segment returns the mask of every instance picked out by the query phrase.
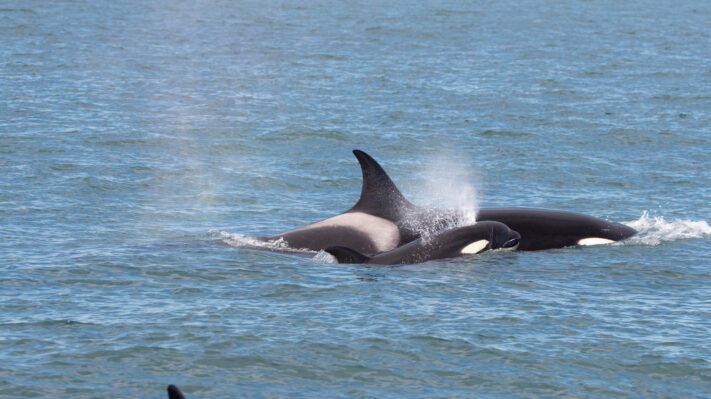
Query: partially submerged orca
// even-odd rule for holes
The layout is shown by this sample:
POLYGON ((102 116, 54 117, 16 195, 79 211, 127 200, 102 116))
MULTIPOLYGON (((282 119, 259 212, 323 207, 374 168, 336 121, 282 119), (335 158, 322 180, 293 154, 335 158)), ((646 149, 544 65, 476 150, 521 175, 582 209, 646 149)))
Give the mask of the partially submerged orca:
POLYGON ((609 222, 605 220, 582 214, 567 211, 524 208, 482 208, 477 215, 477 221, 483 221, 492 220, 501 222, 520 233, 522 237, 518 249, 527 251, 559 248, 578 245, 584 246, 606 244, 626 239, 637 233, 633 228, 620 223, 609 222))
POLYGON ((177 386, 170 384, 167 388, 168 398, 171 399, 186 399, 182 392, 180 390, 177 386))
POLYGON ((353 151, 360 164, 363 180, 360 198, 352 208, 334 217, 268 237, 261 237, 262 240, 273 241, 283 239, 289 247, 297 249, 322 250, 329 247, 342 246, 350 248, 362 253, 373 254, 391 250, 403 244, 419 238, 420 234, 409 221, 409 216, 418 212, 418 208, 406 200, 384 170, 372 157, 360 150, 353 151))
POLYGON ((473 225, 451 229, 431 237, 417 239, 390 251, 384 252, 370 257, 352 249, 342 246, 330 247, 325 250, 336 258, 339 263, 361 263, 382 265, 405 264, 419 263, 437 259, 451 258, 463 255, 480 253, 487 250, 504 249, 513 249, 519 244, 520 234, 511 230, 504 223, 488 221, 490 222, 480 222, 473 225))
MULTIPOLYGON (((365 254, 376 254, 388 251, 419 238, 424 226, 427 231, 438 231, 451 226, 447 224, 457 217, 457 210, 418 207, 407 200, 377 161, 363 151, 353 150, 360 164, 363 180, 360 200, 350 209, 332 218, 260 239, 269 241, 283 239, 291 248, 317 251, 336 246, 346 247, 365 254)), ((524 208, 482 208, 477 215, 477 221, 498 221, 521 234, 518 250, 542 250, 577 245, 593 245, 610 243, 628 238, 637 233, 634 229, 623 224, 610 222, 590 216, 566 211, 524 208)))

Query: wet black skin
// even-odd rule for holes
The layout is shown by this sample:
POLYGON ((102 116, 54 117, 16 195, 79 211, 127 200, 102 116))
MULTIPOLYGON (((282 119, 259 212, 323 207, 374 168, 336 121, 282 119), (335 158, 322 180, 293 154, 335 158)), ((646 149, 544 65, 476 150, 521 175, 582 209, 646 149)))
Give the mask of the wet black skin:
POLYGON ((510 229, 502 223, 488 221, 490 222, 479 222, 474 225, 456 228, 438 233, 431 237, 417 239, 390 251, 385 252, 369 257, 349 248, 343 247, 330 247, 325 250, 335 257, 341 263, 361 263, 377 265, 410 264, 434 260, 462 256, 461 251, 470 244, 483 240, 488 241, 488 245, 482 251, 516 247, 519 243, 520 237, 519 233, 510 229))
POLYGON ((168 398, 171 399, 186 399, 185 397, 178 387, 174 385, 169 385, 167 388, 168 398))
POLYGON ((483 208, 478 213, 477 220, 484 221, 490 220, 502 222, 520 233, 522 237, 518 249, 526 251, 550 249, 577 245, 578 240, 595 237, 618 241, 626 239, 636 234, 636 230, 623 224, 611 222, 590 216, 567 211, 523 208, 483 208))

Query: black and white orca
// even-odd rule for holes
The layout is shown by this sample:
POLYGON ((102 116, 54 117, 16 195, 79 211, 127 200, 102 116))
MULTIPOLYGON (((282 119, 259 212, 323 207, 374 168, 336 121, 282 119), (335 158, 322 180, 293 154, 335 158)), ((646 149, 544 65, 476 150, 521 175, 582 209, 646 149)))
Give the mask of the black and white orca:
MULTIPOLYGON (((427 231, 437 231, 450 226, 446 224, 457 217, 457 211, 451 210, 419 207, 407 200, 377 161, 363 151, 353 150, 360 164, 363 178, 360 200, 350 209, 332 218, 260 239, 273 240, 283 239, 291 248, 317 251, 336 246, 346 247, 365 254, 375 254, 386 252, 419 238, 425 225, 427 231)), ((626 239, 637 233, 629 226, 573 212, 555 210, 524 208, 482 208, 477 215, 477 221, 499 221, 521 235, 518 250, 542 250, 569 246, 606 244, 626 239)))
POLYGON ((638 233, 632 228, 620 223, 611 222, 587 215, 567 211, 525 208, 482 208, 477 215, 477 221, 499 221, 520 233, 522 237, 518 249, 526 251, 560 248, 579 245, 584 246, 607 244, 626 239, 638 233))
POLYGON ((417 239, 421 234, 408 221, 410 215, 419 210, 405 198, 380 165, 369 155, 359 150, 352 151, 360 163, 363 181, 360 198, 352 208, 336 216, 311 224, 267 237, 261 237, 262 240, 274 241, 282 239, 293 249, 307 249, 316 251, 335 246, 347 247, 362 253, 373 254, 389 251, 403 244, 417 239))
POLYGON ((520 235, 502 223, 488 221, 490 222, 480 222, 473 225, 451 229, 430 237, 416 239, 395 249, 370 257, 352 249, 342 246, 330 247, 325 250, 336 258, 339 263, 359 263, 379 265, 410 264, 455 257, 483 252, 488 250, 505 249, 515 249, 519 243, 520 235))

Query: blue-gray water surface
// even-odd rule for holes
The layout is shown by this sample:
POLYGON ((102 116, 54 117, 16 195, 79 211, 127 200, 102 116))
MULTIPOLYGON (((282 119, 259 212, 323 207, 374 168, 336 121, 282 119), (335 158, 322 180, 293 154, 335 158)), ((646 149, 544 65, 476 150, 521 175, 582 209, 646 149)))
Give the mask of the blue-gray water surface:
POLYGON ((449 398, 626 397, 711 398, 711 205, 711 3, 702 1, 547 1, 405 2, 59 1, 1 0, 0 5, 0 398, 163 398, 166 384, 178 384, 190 398, 449 398), (421 204, 547 207, 581 212, 630 224, 642 232, 626 244, 532 252, 507 252, 388 268, 333 264, 326 255, 276 253, 243 246, 250 236, 269 234, 332 216, 352 206, 360 191, 360 171, 351 149, 365 149, 381 162, 408 197, 421 204))

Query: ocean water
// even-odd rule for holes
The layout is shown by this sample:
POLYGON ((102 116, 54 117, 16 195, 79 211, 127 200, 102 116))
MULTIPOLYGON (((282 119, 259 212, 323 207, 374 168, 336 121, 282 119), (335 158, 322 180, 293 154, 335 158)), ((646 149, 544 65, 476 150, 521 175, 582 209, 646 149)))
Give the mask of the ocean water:
POLYGON ((412 2, 54 1, 0 1, 0 398, 164 398, 166 384, 178 384, 189 398, 539 398, 711 398, 711 71, 711 3, 700 1, 584 1, 412 2), (622 245, 494 254, 399 267, 371 267, 333 264, 325 254, 284 254, 244 247, 250 236, 273 233, 338 214, 352 205, 360 192, 360 171, 350 151, 357 147, 374 155, 415 203, 453 206, 474 211, 480 206, 528 206, 571 210, 631 224, 643 232, 622 245))

